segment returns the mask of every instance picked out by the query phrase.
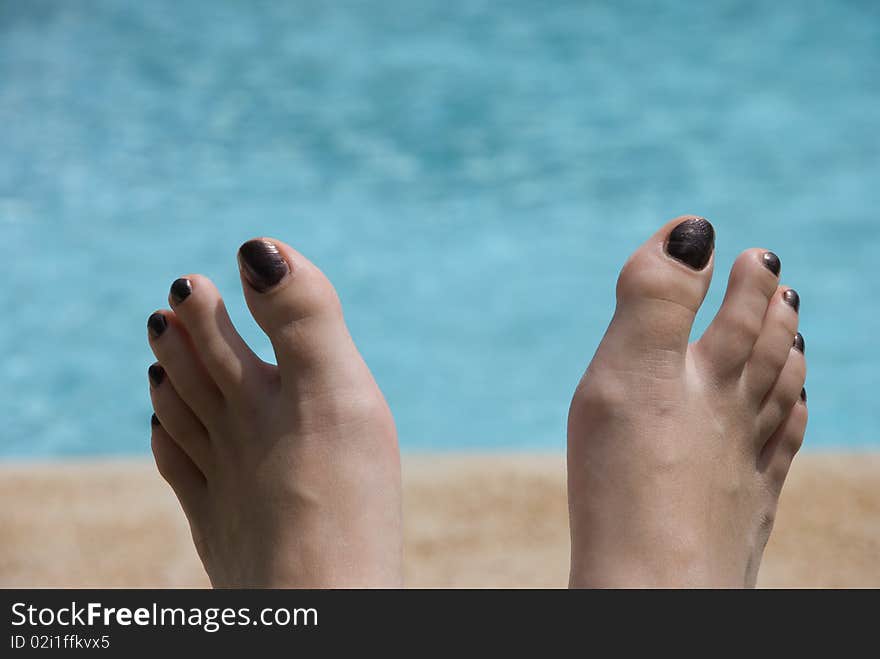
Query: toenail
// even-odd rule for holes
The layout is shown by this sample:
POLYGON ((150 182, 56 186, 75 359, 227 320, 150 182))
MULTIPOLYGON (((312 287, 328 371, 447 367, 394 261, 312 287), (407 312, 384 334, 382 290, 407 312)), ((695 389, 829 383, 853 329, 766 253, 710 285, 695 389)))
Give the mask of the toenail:
POLYGON ((161 424, 158 418, 154 412, 151 417, 151 425, 152 427, 161 426, 161 424))
POLYGON ((792 289, 787 289, 783 294, 783 300, 793 308, 796 312, 799 311, 800 301, 798 293, 792 289))
POLYGON ((763 258, 763 263, 766 268, 771 271, 774 275, 779 276, 781 269, 781 262, 779 258, 775 253, 769 251, 764 253, 763 258))
POLYGON ((290 272, 290 267, 274 244, 265 240, 254 239, 245 243, 239 248, 239 260, 246 278, 252 287, 260 292, 264 292, 279 283, 282 278, 290 272))
POLYGON ((169 296, 172 306, 178 305, 186 299, 192 292, 192 285, 190 280, 186 278, 178 278, 172 283, 169 296))
POLYGON ((714 248, 715 234, 714 229, 710 222, 703 218, 692 218, 682 222, 673 229, 667 241, 666 250, 670 256, 696 270, 701 270, 705 268, 711 258, 714 248))
POLYGON ((795 349, 805 354, 805 342, 802 334, 798 332, 795 336, 793 345, 795 349))
POLYGON ((153 386, 159 386, 162 382, 164 380, 165 374, 164 368, 158 363, 154 363, 149 367, 148 372, 149 379, 153 386))
POLYGON ((800 394, 800 399, 804 402, 806 403, 807 399, 807 394, 805 388, 802 388, 802 390, 800 394))
POLYGON ((167 327, 167 320, 161 312, 154 312, 149 318, 147 323, 149 332, 152 338, 157 338, 164 332, 167 327))

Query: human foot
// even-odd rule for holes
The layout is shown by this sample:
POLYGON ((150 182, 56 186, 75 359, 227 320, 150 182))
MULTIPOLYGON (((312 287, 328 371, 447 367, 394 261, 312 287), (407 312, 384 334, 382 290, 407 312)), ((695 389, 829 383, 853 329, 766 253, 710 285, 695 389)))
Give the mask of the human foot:
POLYGON ((214 587, 270 587, 399 586, 401 582, 401 516, 399 455, 394 422, 384 399, 350 337, 333 287, 317 268, 289 246, 274 240, 259 239, 246 242, 238 252, 243 288, 250 311, 272 342, 278 366, 259 360, 234 329, 216 287, 204 276, 191 275, 173 282, 169 299, 172 310, 157 311, 148 320, 149 342, 159 362, 149 368, 153 409, 152 446, 158 469, 173 488, 190 523, 196 547, 214 587))
POLYGON ((634 586, 753 586, 774 518, 778 497, 792 459, 802 442, 807 420, 803 339, 797 332, 799 300, 795 291, 779 285, 780 260, 768 251, 754 248, 743 253, 734 264, 722 308, 700 340, 688 345, 692 323, 709 286, 713 265, 714 229, 704 218, 682 217, 668 223, 630 257, 617 282, 617 310, 593 360, 576 390, 570 409, 568 433, 568 479, 572 546, 570 584, 575 587, 634 586))

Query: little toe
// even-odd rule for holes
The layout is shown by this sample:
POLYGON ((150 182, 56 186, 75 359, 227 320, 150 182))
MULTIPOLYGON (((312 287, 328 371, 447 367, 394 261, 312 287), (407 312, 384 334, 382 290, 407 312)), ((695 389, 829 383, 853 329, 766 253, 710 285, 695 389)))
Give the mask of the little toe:
POLYGON ((790 358, 790 354, 795 346, 799 320, 798 314, 799 302, 796 292, 791 289, 779 286, 771 300, 764 318, 761 330, 748 361, 745 366, 743 374, 745 385, 750 395, 757 401, 762 401, 769 390, 773 387, 790 358))
POLYGON ((151 436, 151 447, 159 473, 169 484, 175 493, 188 518, 192 520, 202 508, 207 495, 206 480, 202 473, 153 415, 151 422, 152 429, 151 436))
POLYGON ((221 392, 206 370, 196 353, 186 329, 173 312, 166 310, 153 313, 148 320, 149 343, 157 359, 162 365, 174 388, 186 404, 209 430, 219 417, 224 404, 221 392))
POLYGON ((761 249, 751 249, 740 254, 732 268, 724 300, 718 314, 697 343, 698 349, 716 378, 738 377, 749 358, 761 332, 769 303, 777 289, 781 264, 779 259, 774 253, 761 249))
POLYGON ((343 320, 339 299, 333 287, 320 270, 303 256, 284 243, 271 239, 261 238, 249 241, 240 248, 238 256, 246 301, 255 319, 270 339, 283 377, 287 373, 319 363, 325 366, 338 357, 348 358, 350 354, 340 355, 339 346, 352 343, 343 320))
POLYGON ((210 466, 210 440, 206 429, 192 411, 180 397, 159 363, 155 363, 149 368, 150 394, 155 415, 164 429, 183 450, 202 473, 208 473, 210 466))
POLYGON ((806 375, 806 360, 803 352, 791 345, 789 351, 788 358, 777 380, 765 398, 757 417, 759 431, 758 436, 760 445, 764 444, 764 439, 770 436, 786 418, 802 396, 806 375))
POLYGON ((805 392, 791 409, 787 417, 774 433, 764 446, 759 458, 758 465, 758 470, 767 477, 772 491, 776 493, 781 489, 790 468, 793 458, 800 449, 803 442, 808 419, 808 411, 805 392))
POLYGON ((706 219, 693 216, 683 216, 669 222, 632 255, 621 272, 617 287, 617 309, 606 339, 619 344, 611 351, 631 355, 633 351, 661 351, 678 357, 672 361, 683 363, 694 318, 707 292, 712 276, 715 234, 712 225, 706 219))
POLYGON ((236 399, 257 389, 254 385, 258 380, 259 372, 266 366, 252 351, 234 327, 218 290, 211 280, 201 275, 190 275, 173 281, 169 295, 169 301, 176 316, 185 328, 202 364, 227 399, 236 399))

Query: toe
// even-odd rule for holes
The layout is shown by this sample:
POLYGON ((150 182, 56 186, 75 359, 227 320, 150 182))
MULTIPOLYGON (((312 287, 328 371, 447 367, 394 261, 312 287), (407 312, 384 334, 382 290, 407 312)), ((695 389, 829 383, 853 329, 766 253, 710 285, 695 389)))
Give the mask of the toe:
POLYGON ((806 377, 806 361, 803 353, 795 345, 790 345, 787 360, 777 380, 765 398, 757 417, 759 431, 758 436, 759 444, 763 445, 766 438, 772 435, 789 414, 804 392, 804 385, 806 377))
POLYGON ((256 321, 266 333, 272 343, 283 377, 285 372, 333 359, 342 341, 351 342, 343 321, 339 300, 333 287, 320 270, 292 248, 277 240, 262 238, 249 241, 240 248, 238 256, 246 301, 256 321))
POLYGON ((157 359, 162 365, 175 390, 187 405, 197 416, 204 426, 210 430, 212 426, 218 420, 224 404, 220 390, 211 378, 197 355, 187 331, 177 318, 174 312, 166 310, 156 312, 149 317, 148 324, 149 343, 157 359))
POLYGON ((770 302, 758 337, 743 372, 744 382, 749 394, 757 401, 763 401, 768 391, 773 387, 790 358, 798 332, 798 296, 793 290, 783 287, 778 287, 770 302))
POLYGON ((685 215, 669 222, 631 256, 621 272, 617 288, 617 308, 609 335, 621 338, 627 345, 627 351, 662 350, 684 358, 694 318, 707 292, 712 274, 714 247, 714 229, 706 219, 685 215))
POLYGON ((760 455, 758 465, 759 471, 765 475, 772 491, 778 493, 784 482, 795 454, 799 451, 803 441, 808 418, 808 413, 805 396, 802 396, 795 405, 791 408, 787 417, 774 433, 765 445, 760 455))
POLYGON ((156 419, 154 414, 152 421, 151 444, 157 467, 159 472, 172 488, 180 502, 188 518, 192 520, 202 507, 206 492, 206 481, 204 476, 186 454, 156 419))
POLYGON ((258 379, 261 368, 265 366, 246 344, 234 327, 217 288, 208 278, 200 275, 192 275, 176 280, 171 287, 169 301, 177 318, 185 328, 202 364, 227 399, 235 399, 255 389, 253 385, 258 379))
POLYGON ((210 466, 210 452, 209 437, 206 429, 192 411, 180 397, 161 366, 157 362, 149 368, 150 393, 154 411, 162 427, 175 441, 202 473, 208 473, 210 466))
POLYGON ((718 313, 697 344, 700 354, 706 357, 705 362, 714 372, 716 378, 738 377, 750 356, 761 332, 769 303, 777 289, 781 265, 777 255, 762 249, 750 249, 741 254, 732 267, 724 300, 718 313))

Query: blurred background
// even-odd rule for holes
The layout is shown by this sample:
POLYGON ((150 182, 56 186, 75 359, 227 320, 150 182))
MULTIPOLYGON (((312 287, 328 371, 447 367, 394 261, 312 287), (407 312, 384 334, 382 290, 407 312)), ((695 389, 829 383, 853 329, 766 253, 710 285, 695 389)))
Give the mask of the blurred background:
POLYGON ((523 449, 563 451, 568 401, 611 316, 616 275, 627 255, 669 217, 692 212, 712 219, 718 234, 716 281, 694 331, 702 331, 719 305, 727 272, 738 252, 750 246, 770 247, 783 259, 783 282, 798 288, 810 370, 807 449, 880 448, 876 336, 880 333, 876 295, 880 240, 880 3, 871 1, 685 2, 483 2, 472 0, 352 2, 88 1, 0 0, 0 301, 7 314, 0 326, 0 456, 10 458, 149 453, 147 315, 166 304, 168 285, 181 274, 200 271, 215 280, 240 331, 269 360, 269 344, 248 315, 241 295, 235 257, 240 242, 260 234, 284 239, 318 263, 339 289, 352 333, 392 406, 404 450, 523 449))

